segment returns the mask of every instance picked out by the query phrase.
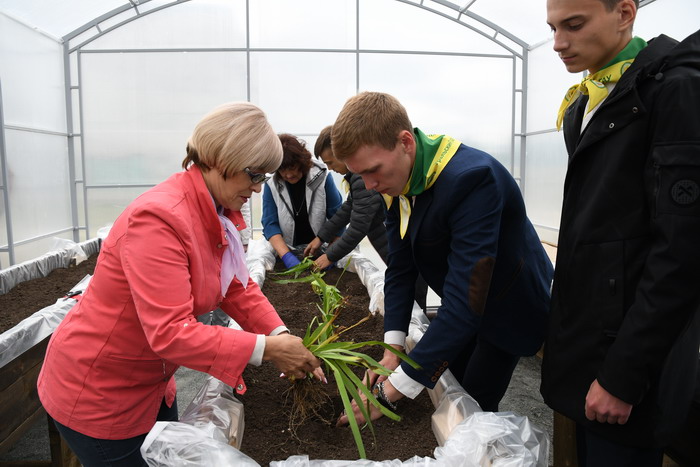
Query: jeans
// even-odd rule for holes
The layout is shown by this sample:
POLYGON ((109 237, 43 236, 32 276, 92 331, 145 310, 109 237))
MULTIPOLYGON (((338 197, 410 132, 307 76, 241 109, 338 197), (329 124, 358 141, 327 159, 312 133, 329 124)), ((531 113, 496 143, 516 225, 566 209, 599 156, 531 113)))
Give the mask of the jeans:
MULTIPOLYGON (((122 440, 110 440, 95 438, 82 434, 63 425, 54 420, 53 421, 61 435, 78 458, 84 467, 125 467, 148 466, 140 453, 140 448, 148 433, 122 440)), ((175 400, 172 407, 168 407, 163 400, 157 417, 157 421, 177 421, 178 417, 177 403, 175 400)))

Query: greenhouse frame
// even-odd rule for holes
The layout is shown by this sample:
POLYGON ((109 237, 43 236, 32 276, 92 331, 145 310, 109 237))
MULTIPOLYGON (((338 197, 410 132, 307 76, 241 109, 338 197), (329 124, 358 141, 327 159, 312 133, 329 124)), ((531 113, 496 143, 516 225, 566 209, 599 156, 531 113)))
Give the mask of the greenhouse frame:
MULTIPOLYGON (((574 77, 567 73, 551 48, 551 34, 545 20, 545 0, 470 0, 459 4, 446 1, 372 0, 298 1, 212 0, 68 1, 64 2, 0 0, 0 226, 0 269, 36 257, 53 248, 57 238, 79 242, 96 236, 139 194, 180 169, 187 137, 200 117, 219 103, 241 100, 254 102, 266 112, 275 130, 299 135, 311 148, 320 129, 333 122, 345 99, 363 90, 379 90, 395 95, 406 106, 413 124, 429 132, 446 133, 493 155, 511 171, 523 191, 530 217, 544 242, 556 243, 566 158, 563 139, 554 128, 556 108, 574 77)), ((692 0, 642 0, 635 33, 648 38, 663 32, 680 40, 695 30, 699 6, 692 0)), ((260 204, 253 198, 254 229, 259 230, 260 204)))
MULTIPOLYGON (((430 421, 439 446, 434 451, 435 458, 425 458, 425 465, 463 465, 473 456, 481 466, 490 461, 509 459, 508 465, 547 466, 552 445, 558 446, 553 465, 570 465, 577 456, 576 422, 565 417, 545 392, 554 371, 540 373, 545 349, 544 367, 570 342, 555 333, 561 313, 562 321, 575 319, 558 309, 567 308, 556 300, 564 296, 566 274, 558 275, 552 290, 550 259, 555 265, 565 179, 567 192, 571 194, 571 175, 566 179, 569 160, 563 134, 557 128, 557 114, 568 88, 586 76, 586 72, 570 74, 553 48, 553 31, 547 23, 547 0, 347 0, 63 0, 0 0, 0 294, 4 295, 21 282, 48 275, 52 270, 77 266, 88 257, 95 261, 106 234, 119 215, 140 195, 183 169, 187 143, 193 129, 203 116, 222 103, 250 101, 264 111, 275 133, 289 133, 302 139, 311 152, 322 128, 333 123, 347 99, 365 91, 378 91, 394 95, 406 108, 413 125, 427 134, 450 135, 463 144, 489 153, 506 168, 517 184, 517 188, 503 170, 503 179, 509 179, 510 195, 522 193, 528 217, 539 236, 538 240, 526 222, 521 222, 528 230, 519 237, 531 239, 536 248, 519 248, 517 271, 499 275, 510 279, 500 295, 495 292, 495 254, 482 258, 471 268, 469 280, 453 280, 461 285, 468 283, 469 297, 463 301, 471 321, 462 323, 470 334, 463 340, 475 343, 459 351, 469 360, 482 340, 484 310, 490 305, 516 290, 524 297, 539 290, 537 305, 540 315, 520 313, 529 312, 526 300, 516 301, 507 310, 516 310, 528 324, 550 322, 546 350, 542 343, 545 338, 544 325, 537 327, 531 353, 499 349, 515 362, 511 368, 530 357, 537 363, 530 370, 537 385, 544 379, 541 392, 528 386, 529 393, 541 397, 546 429, 531 424, 526 414, 485 410, 467 393, 465 380, 456 380, 449 371, 453 356, 444 353, 437 360, 441 369, 430 375, 436 386, 427 390, 436 410, 430 421), (533 263, 531 269, 541 268, 538 278, 521 286, 515 285, 527 263, 533 263), (483 285, 477 272, 486 274, 482 310, 476 311, 472 294, 483 285), (501 427, 500 435, 475 441, 474 435, 488 434, 493 422, 501 427), (524 252, 538 250, 539 256, 530 261, 524 252), (478 452, 463 453, 465 447, 478 452), (539 240, 544 244, 544 251, 539 250, 539 240)), ((42 397, 44 409, 36 393, 37 379, 51 335, 72 308, 80 310, 64 321, 67 329, 91 300, 82 296, 91 281, 89 273, 53 305, 37 311, 0 334, 0 393, 5 424, 0 442, 0 454, 5 455, 17 442, 26 442, 20 449, 39 444, 50 450, 52 465, 75 457, 55 429, 48 400, 42 397), (51 442, 29 440, 28 430, 46 430, 51 442)), ((179 421, 158 422, 139 451, 151 465, 173 465, 167 457, 185 453, 201 465, 259 465, 240 450, 243 430, 242 404, 236 400, 234 386, 241 394, 245 388, 242 377, 230 386, 214 378, 213 364, 205 370, 181 362, 173 365, 172 374, 166 374, 166 357, 150 343, 137 347, 138 359, 152 350, 156 369, 150 372, 161 386, 174 379, 176 370, 188 391, 199 383, 201 389, 179 421), (220 403, 229 407, 212 417, 220 403), (185 444, 181 435, 188 439, 188 448, 181 449, 185 444), (230 408, 232 401, 241 407, 230 408)), ((211 217, 217 236, 209 245, 219 263, 215 276, 208 262, 202 269, 216 279, 207 283, 207 292, 214 291, 216 298, 208 297, 199 310, 193 305, 171 321, 164 328, 180 336, 203 324, 218 324, 211 320, 216 311, 224 310, 232 319, 225 326, 251 334, 253 325, 236 323, 236 311, 249 322, 252 311, 245 309, 231 292, 237 287, 245 293, 262 288, 266 273, 280 265, 279 257, 288 256, 265 240, 240 242, 238 236, 231 237, 238 213, 219 198, 210 185, 208 167, 203 167, 205 181, 200 188, 202 203, 192 211, 205 212, 211 194, 222 228, 213 213, 211 217)), ((570 300, 590 285, 591 297, 603 287, 612 298, 591 301, 589 308, 601 310, 602 322, 624 308, 618 319, 626 325, 612 324, 616 331, 593 332, 611 339, 609 345, 627 351, 626 343, 654 339, 651 325, 630 326, 641 314, 627 314, 626 301, 636 301, 648 291, 642 287, 622 289, 631 272, 614 270, 602 280, 591 280, 574 293, 567 289, 570 300), (624 332, 635 335, 625 342, 624 332)), ((634 26, 634 34, 647 40, 664 34, 680 41, 697 31, 700 26, 700 0, 639 0, 639 9, 634 26)), ((694 442, 700 429, 700 378, 694 391, 685 378, 681 384, 673 378, 696 376, 691 371, 676 371, 677 375, 667 375, 665 366, 659 380, 670 379, 682 391, 695 392, 691 411, 677 439, 655 453, 669 461, 693 459, 694 442)), ((341 259, 328 260, 332 267, 336 266, 359 276, 370 297, 369 314, 384 314, 384 282, 387 265, 363 256, 358 246, 341 259)), ((663 336, 669 338, 646 353, 637 352, 629 361, 652 368, 654 364, 643 360, 662 355, 666 363, 695 358, 696 331, 692 316, 663 336)), ((414 304, 409 330, 401 338, 407 353, 421 340, 440 310, 443 321, 432 329, 455 331, 450 315, 439 299, 439 306, 414 304)), ((674 145, 669 165, 681 173, 667 191, 677 207, 684 208, 700 199, 700 185, 687 174, 689 159, 677 158, 674 145)), ((277 311, 283 309, 263 298, 256 311, 279 318, 275 328, 256 335, 254 354, 242 364, 262 364, 266 339, 288 330, 277 311)), ((682 295, 692 287, 672 289, 671 285, 684 283, 670 272, 657 281, 650 267, 640 273, 662 299, 682 295)), ((262 239, 262 194, 250 188, 251 229, 255 240, 262 239)), ((138 326, 138 338, 152 316, 162 319, 162 310, 175 310, 177 306, 165 304, 150 316, 134 305, 131 317, 138 326)), ((256 174, 253 164, 245 169, 251 180, 238 168, 236 174, 252 187, 262 187, 263 174, 256 174)), ((564 248, 567 229, 563 228, 557 273, 566 269, 568 249, 586 256, 575 248, 564 248)), ((625 259, 619 269, 635 267, 626 263, 628 255, 636 259, 633 240, 615 246, 625 259)), ((143 235, 148 254, 158 259, 158 274, 169 259, 152 252, 154 241, 143 235)), ((371 387, 365 382, 368 399, 370 390, 390 406, 394 405, 384 393, 383 383, 371 387)), ((623 397, 603 384, 603 368, 594 381, 608 397, 623 397)), ((124 324, 122 300, 105 300, 99 303, 117 303, 114 322, 124 324)), ((131 301, 135 294, 129 279, 120 281, 118 286, 102 286, 111 291, 123 285, 131 301)), ((581 193, 575 191, 568 199, 563 226, 568 226, 566 214, 579 219, 579 210, 570 209, 569 201, 581 193)), ((696 157, 697 145, 691 133, 692 144, 683 145, 682 156, 696 157)), ((610 240, 606 239, 588 249, 603 257, 610 240)), ((663 384, 652 385, 652 405, 663 397, 663 384)), ((162 291, 156 299, 174 294, 171 282, 161 281, 162 291)), ((396 285, 400 280, 390 274, 394 282, 386 289, 398 296, 397 290, 413 290, 413 275, 408 289, 399 289, 396 285)), ((201 297, 183 287, 184 302, 195 303, 201 297)), ((311 465, 309 460, 292 456, 283 465, 311 465)), ((391 274, 396 272, 399 255, 393 242, 391 274)), ((505 264, 503 243, 501 234, 497 243, 500 265, 505 264)), ((567 138, 579 134, 567 118, 567 138)), ((663 317, 667 317, 679 310, 692 310, 686 301, 663 317)), ((645 76, 662 82, 664 75, 657 70, 645 76)), ((206 332, 227 334, 232 331, 206 326, 206 332)), ((427 274, 440 288, 453 277, 437 279, 427 274)), ((203 243, 199 235, 186 236, 199 248, 203 243)), ((183 254, 181 265, 190 266, 197 261, 183 254)), ((669 263, 668 270, 691 263, 677 260, 669 263)), ((529 332, 515 326, 514 341, 529 332)), ((642 105, 628 108, 628 113, 646 113, 642 105)), ((650 315, 665 307, 650 301, 650 315)), ((620 129, 610 120, 605 120, 604 130, 620 129)), ((454 267, 455 250, 449 249, 449 269, 454 267)), ((592 355, 605 346, 593 339, 592 355)), ((238 192, 235 199, 244 205, 248 196, 238 192)), ((309 222, 306 234, 321 236, 309 222)), ((409 221, 401 217, 403 239, 409 221)), ((387 327, 386 342, 396 337, 387 331, 400 332, 387 327)), ((341 186, 341 174, 333 173, 336 185, 341 186)), ((604 169, 602 175, 628 173, 604 169)), ((510 323, 510 319, 493 319, 489 323, 510 323)), ((496 338, 506 342, 504 326, 496 338)), ((411 176, 403 193, 410 197, 411 176)), ((394 307, 388 315, 396 320, 399 313, 394 307)), ((119 394, 124 392, 124 382, 115 385, 119 394)), ((457 345, 440 343, 451 352, 457 345)), ((311 376, 308 368, 295 377, 311 376)), ((668 244, 681 237, 668 234, 668 244)), ((419 267, 409 273, 417 275, 425 272, 419 267)), ((363 459, 358 461, 342 465, 365 465, 363 459)), ((172 242, 178 246, 186 241, 179 237, 172 242)), ((450 242, 460 237, 450 230, 450 242)), ((571 261, 577 271, 583 261, 571 261)), ((188 270, 186 274, 188 282, 196 275, 188 270)), ((636 160, 637 152, 628 149, 624 149, 636 160)), ((109 331, 108 336, 132 335, 109 331)), ((683 405, 674 398, 668 397, 678 408, 683 405)), ((448 284, 449 295, 459 288, 448 284)), ((270 139, 277 145, 277 135, 269 133, 270 139)), ((577 365, 560 365, 569 368, 580 371, 577 365)), ((678 217, 688 218, 688 211, 682 211, 678 217)), ((607 92, 604 78, 598 85, 607 92)), ((406 255, 406 263, 419 261, 406 255)), ((393 388, 401 398, 401 385, 393 388)), ((632 195, 632 204, 636 207, 638 198, 632 195)), ((684 248, 678 258, 693 248, 684 248)), ((63 347, 68 340, 56 339, 63 347)), ((183 175, 200 174, 197 169, 183 175)), ((605 269, 595 262, 591 268, 605 269)), ((100 261, 110 257, 107 253, 100 256, 100 261)), ((411 206, 407 199, 401 198, 404 205, 411 206)), ((372 367, 378 373, 387 368, 372 367)), ((190 346, 193 333, 185 340, 190 346)), ((501 223, 501 232, 510 230, 501 223)), ((595 387, 585 378, 585 386, 595 387)), ((449 197, 456 199, 450 186, 449 197)), ((387 459, 386 465, 399 465, 387 459)), ((627 42, 629 29, 623 31, 627 42)), ((648 221, 644 210, 642 223, 648 221)), ((64 365, 57 373, 67 372, 64 365)), ((88 347, 80 341, 80 350, 88 347)), ((609 232, 619 232, 604 225, 609 232)), ((370 255, 380 255, 372 248, 370 255)), ((276 366, 274 380, 280 370, 276 366)), ((634 5, 627 3, 632 13, 634 5)), ((644 43, 636 39, 631 44, 644 43)), ((419 189, 431 189, 429 184, 419 189)), ((228 177, 220 172, 223 181, 228 177)), ((591 364, 594 371, 601 369, 591 364)), ((180 460, 175 465, 188 463, 180 460)))

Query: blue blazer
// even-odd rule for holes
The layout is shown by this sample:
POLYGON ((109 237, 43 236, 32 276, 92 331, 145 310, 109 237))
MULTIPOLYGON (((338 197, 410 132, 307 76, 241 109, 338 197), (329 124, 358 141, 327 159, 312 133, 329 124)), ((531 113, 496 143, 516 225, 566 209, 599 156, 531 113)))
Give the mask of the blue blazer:
POLYGON ((387 215, 389 250, 388 265, 385 278, 385 331, 398 330, 408 332, 413 303, 415 278, 419 272, 442 301, 436 316, 410 356, 422 366, 418 371, 403 363, 403 370, 412 378, 431 389, 443 373, 464 349, 468 342, 476 336, 516 356, 534 355, 540 348, 546 334, 553 267, 526 213, 520 189, 511 175, 495 158, 481 151, 462 145, 432 187, 415 197, 407 233, 400 239, 398 202, 392 203, 387 215))

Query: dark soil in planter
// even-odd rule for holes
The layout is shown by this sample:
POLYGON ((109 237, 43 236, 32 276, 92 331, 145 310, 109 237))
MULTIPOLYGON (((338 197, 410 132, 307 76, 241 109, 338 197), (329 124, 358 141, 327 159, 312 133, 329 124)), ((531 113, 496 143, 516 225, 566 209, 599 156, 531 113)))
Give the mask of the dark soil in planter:
MULTIPOLYGON (((296 437, 290 433, 289 420, 290 403, 285 404, 286 392, 292 383, 279 377, 279 371, 271 364, 265 363, 259 367, 250 367, 243 373, 249 391, 239 398, 245 406, 245 428, 241 450, 263 466, 274 460, 284 460, 293 455, 306 454, 312 459, 354 460, 360 457, 349 427, 335 427, 335 421, 343 409, 331 375, 327 374, 329 385, 317 383, 318 389, 328 394, 333 400, 321 412, 326 421, 314 418, 296 428, 296 437)), ((374 422, 376 440, 367 428, 362 432, 367 456, 371 460, 408 459, 414 456, 431 456, 437 444, 431 428, 431 414, 435 411, 427 393, 423 391, 415 400, 401 400, 397 412, 403 419, 397 422, 384 417, 374 422)), ((316 304, 320 302, 308 283, 282 285, 272 281, 272 275, 268 275, 263 287, 264 292, 293 334, 303 336, 311 319, 319 313, 316 304)), ((342 326, 350 326, 369 314, 369 296, 356 274, 345 272, 336 286, 348 301, 335 322, 342 326)), ((344 339, 359 342, 371 340, 383 340, 383 321, 381 316, 377 316, 344 334, 344 339)), ((327 272, 323 279, 329 284, 336 284, 342 271, 336 268, 327 272)), ((360 350, 379 360, 384 350, 377 347, 360 350)))
MULTIPOLYGON (((266 375, 245 374, 248 391, 241 399, 246 403, 246 427, 243 439, 243 451, 264 465, 270 460, 282 460, 294 454, 307 454, 315 459, 357 459, 357 454, 349 429, 331 427, 318 423, 310 429, 316 431, 304 443, 292 441, 287 432, 286 417, 281 402, 288 383, 280 380, 274 366, 266 363, 260 368, 271 373, 266 375), (340 453, 336 445, 344 437, 346 453, 340 453), (255 416, 254 411, 259 408, 264 409, 255 416), (275 404, 272 409, 269 404, 274 400, 275 404)), ((379 445, 373 446, 371 437, 364 439, 369 458, 383 460, 396 458, 407 459, 414 455, 424 456, 431 455, 435 442, 431 427, 429 414, 434 410, 425 392, 415 401, 401 401, 398 413, 404 418, 400 423, 383 418, 375 423, 379 445), (389 449, 405 450, 410 452, 389 452, 389 449)), ((87 274, 93 274, 97 254, 78 265, 54 270, 46 277, 28 281, 18 285, 0 297, 0 334, 32 314, 60 299, 87 274)), ((522 358, 513 376, 509 389, 500 405, 501 410, 528 416, 532 422, 547 431, 552 440, 552 411, 543 403, 539 392, 540 362, 538 357, 522 358)), ((48 458, 48 443, 45 420, 41 420, 30 435, 26 435, 14 451, 0 456, 0 461, 48 458)), ((310 311, 316 299, 296 296, 287 288, 282 291, 282 300, 277 309, 295 334, 302 335, 308 320, 308 316, 295 323, 299 308, 310 311)), ((367 292, 354 274, 348 274, 342 281, 356 284, 358 296, 351 301, 364 300, 357 308, 357 320, 368 313, 367 292)), ((357 337, 358 340, 381 339, 382 326, 380 317, 371 325, 376 327, 370 337, 357 337)), ((181 398, 188 388, 179 387, 178 400, 183 409, 190 402, 187 397, 181 398)), ((341 406, 334 406, 328 417, 335 418, 340 412, 341 406)), ((263 287, 266 291, 274 285, 268 279, 263 287)), ((342 319, 353 322, 347 309, 342 319)), ((338 274, 340 270, 329 272, 329 283, 333 274, 338 274)), ((275 292, 267 291, 273 301, 275 292)), ((195 374, 193 370, 180 369, 195 374)), ((347 291, 346 296, 355 296, 347 291)), ((203 379, 192 379, 197 382, 203 379)))
POLYGON ((96 254, 77 265, 67 268, 58 268, 49 273, 46 277, 30 280, 17 285, 5 294, 0 296, 0 334, 11 328, 34 313, 46 307, 55 303, 58 299, 63 297, 88 274, 93 274, 98 254, 96 254))

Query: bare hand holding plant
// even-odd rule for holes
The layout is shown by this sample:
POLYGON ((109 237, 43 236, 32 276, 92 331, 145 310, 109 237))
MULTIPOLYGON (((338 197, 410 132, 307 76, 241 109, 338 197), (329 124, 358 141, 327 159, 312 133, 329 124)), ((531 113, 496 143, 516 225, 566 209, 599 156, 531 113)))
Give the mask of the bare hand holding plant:
POLYGON ((304 250, 303 255, 304 257, 315 256, 318 250, 322 244, 322 240, 318 237, 316 237, 310 242, 309 242, 304 250))
MULTIPOLYGON (((280 283, 308 282, 321 299, 321 304, 316 304, 321 314, 309 323, 303 340, 304 344, 314 356, 323 361, 328 371, 333 374, 345 410, 346 424, 349 424, 361 458, 367 458, 360 432, 360 424, 357 417, 363 422, 368 419, 367 426, 374 436, 374 429, 370 421, 384 415, 398 421, 400 417, 393 412, 390 404, 378 400, 373 387, 368 385, 368 375, 388 376, 392 371, 384 367, 368 355, 358 350, 371 346, 379 346, 384 348, 385 352, 383 359, 387 359, 388 352, 396 355, 396 360, 392 359, 395 368, 401 359, 417 369, 417 364, 402 352, 389 345, 379 341, 367 341, 358 343, 339 340, 342 334, 366 321, 369 316, 349 327, 339 329, 334 323, 344 303, 344 299, 336 287, 325 283, 322 272, 315 270, 313 261, 308 256, 298 265, 285 271, 280 275, 293 275, 294 279, 276 280, 280 283), (365 381, 361 380, 353 371, 353 367, 365 368, 365 381), (301 276, 306 271, 308 276, 301 276), (356 404, 359 399, 362 403, 356 404)), ((293 398, 298 404, 292 415, 292 421, 304 420, 309 414, 318 412, 308 403, 314 396, 307 385, 295 385, 293 398)), ((295 430, 290 422, 290 429, 293 434, 295 430)))
POLYGON ((319 256, 314 262, 316 268, 320 270, 325 270, 333 264, 328 258, 326 254, 322 254, 324 255, 319 256))
POLYGON ((304 345, 302 339, 299 337, 284 333, 276 336, 265 336, 265 348, 263 356, 263 361, 272 361, 279 370, 289 377, 301 379, 305 378, 307 373, 312 373, 321 381, 326 380, 320 367, 321 363, 304 345))

